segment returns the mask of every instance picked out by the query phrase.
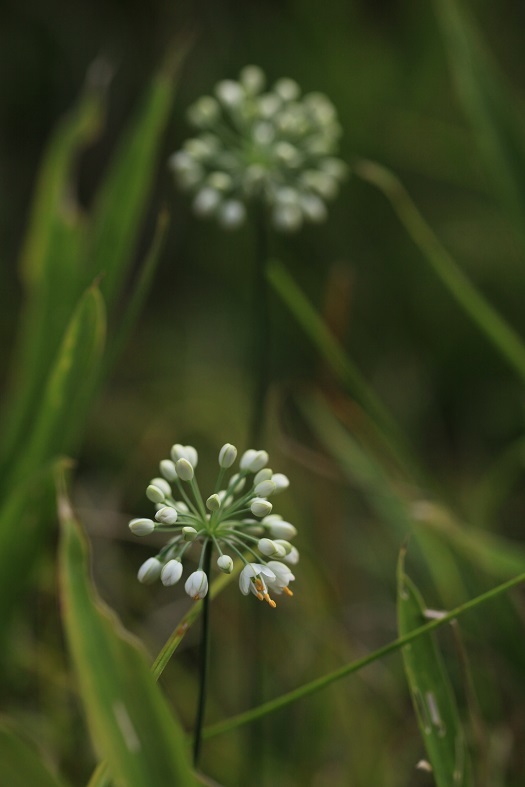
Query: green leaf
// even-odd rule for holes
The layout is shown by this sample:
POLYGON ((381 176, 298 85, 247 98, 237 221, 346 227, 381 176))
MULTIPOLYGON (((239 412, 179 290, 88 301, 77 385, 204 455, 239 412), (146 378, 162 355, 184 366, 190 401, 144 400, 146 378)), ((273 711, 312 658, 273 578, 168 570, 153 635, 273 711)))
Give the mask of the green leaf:
MULTIPOLYGON (((403 660, 414 707, 437 787, 466 787, 471 784, 469 757, 456 703, 446 670, 432 634, 426 634, 414 640, 402 650, 403 660)), ((398 563, 398 620, 399 636, 403 637, 424 624, 426 607, 420 593, 404 571, 404 550, 398 563)))
POLYGON ((90 254, 93 261, 92 275, 102 274, 101 287, 109 310, 115 302, 122 282, 132 261, 132 255, 141 227, 141 223, 158 162, 163 133, 168 122, 176 85, 176 76, 187 49, 187 43, 181 43, 175 55, 171 56, 169 64, 156 76, 145 95, 136 115, 113 158, 111 166, 97 198, 93 216, 90 254))
POLYGON ((359 159, 354 162, 353 172, 360 178, 381 190, 391 204, 410 237, 422 253, 423 257, 462 309, 525 383, 525 343, 521 337, 506 321, 462 271, 429 226, 399 179, 393 172, 375 162, 359 159))
POLYGON ((15 729, 12 725, 2 721, 0 725, 0 784, 9 787, 60 787, 65 787, 65 782, 57 777, 51 772, 40 758, 35 750, 15 729))
POLYGON ((83 294, 72 317, 41 395, 32 431, 25 443, 22 457, 16 468, 17 479, 34 470, 50 459, 68 450, 83 425, 92 389, 91 385, 97 374, 102 355, 105 336, 105 309, 98 287, 92 286, 83 294))
POLYGON ((370 419, 370 423, 402 467, 417 476, 422 475, 418 465, 397 423, 340 344, 330 331, 320 316, 283 265, 274 259, 267 269, 267 277, 271 285, 295 318, 310 340, 316 347, 350 395, 361 405, 370 419))
POLYGON ((472 21, 457 0, 435 0, 435 9, 443 31, 453 76, 466 113, 470 120, 488 171, 504 205, 525 242, 525 122, 518 110, 519 103, 491 58, 472 21))
POLYGON ((22 591, 30 579, 32 570, 53 520, 49 497, 52 484, 50 466, 55 458, 69 449, 84 425, 93 381, 98 371, 102 354, 105 325, 103 304, 100 293, 93 286, 83 295, 72 318, 44 389, 41 393, 32 431, 23 444, 19 460, 3 478, 5 492, 0 502, 0 633, 5 629, 10 614, 22 591))
POLYGON ((10 394, 5 411, 3 437, 0 447, 0 455, 7 464, 13 461, 14 454, 19 451, 25 436, 32 427, 31 423, 46 376, 79 297, 87 284, 83 257, 84 221, 71 195, 74 164, 79 152, 96 134, 101 123, 103 99, 101 90, 91 86, 85 90, 77 105, 61 122, 51 138, 38 176, 28 229, 20 260, 21 273, 24 280, 26 295, 19 336, 14 354, 10 394))
POLYGON ((150 672, 146 657, 136 641, 122 626, 112 611, 102 603, 88 577, 89 567, 87 545, 64 492, 62 479, 59 491, 59 515, 61 526, 59 566, 65 628, 91 733, 98 748, 106 758, 116 782, 131 787, 150 787, 154 785, 192 785, 196 782, 191 770, 183 731, 173 716, 150 672))

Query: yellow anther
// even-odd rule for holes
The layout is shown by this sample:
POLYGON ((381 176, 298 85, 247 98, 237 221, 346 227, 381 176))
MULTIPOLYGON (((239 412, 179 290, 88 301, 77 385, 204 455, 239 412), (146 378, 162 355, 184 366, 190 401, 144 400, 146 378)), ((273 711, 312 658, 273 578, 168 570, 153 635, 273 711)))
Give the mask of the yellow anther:
POLYGON ((287 595, 292 596, 293 596, 293 592, 287 587, 284 587, 283 590, 287 595))
POLYGON ((277 607, 276 606, 276 602, 272 599, 271 598, 268 593, 265 593, 264 596, 264 600, 273 608, 277 607))
POLYGON ((256 595, 259 600, 262 601, 264 597, 262 593, 260 592, 256 592, 256 595))

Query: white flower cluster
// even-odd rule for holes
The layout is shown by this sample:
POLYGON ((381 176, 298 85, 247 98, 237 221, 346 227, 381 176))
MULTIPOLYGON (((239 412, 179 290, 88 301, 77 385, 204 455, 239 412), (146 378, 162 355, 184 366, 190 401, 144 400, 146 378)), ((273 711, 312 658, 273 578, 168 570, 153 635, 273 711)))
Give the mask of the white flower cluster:
POLYGON ((156 506, 155 519, 139 518, 130 520, 129 528, 135 535, 144 536, 158 530, 174 534, 157 555, 144 561, 138 572, 138 581, 149 584, 160 578, 165 586, 175 585, 183 575, 183 557, 193 544, 201 547, 199 567, 189 575, 185 583, 185 590, 195 601, 207 595, 209 578, 203 568, 204 547, 211 542, 218 552, 217 567, 225 573, 231 573, 234 565, 231 553, 245 562, 239 578, 240 591, 246 596, 250 591, 260 600, 265 600, 274 608, 275 604, 269 593, 293 595, 288 586, 295 577, 289 567, 299 561, 299 552, 290 542, 297 532, 294 526, 272 513, 272 505, 267 498, 288 488, 289 480, 284 474, 272 472, 267 466, 269 459, 267 451, 250 449, 241 456, 239 471, 225 481, 226 473, 236 461, 237 449, 232 444, 225 444, 218 453, 219 472, 214 493, 204 501, 194 473, 199 459, 195 447, 176 444, 171 448, 171 458, 160 461, 161 477, 153 478, 145 493, 156 506), (255 558, 253 563, 247 556, 255 558))
POLYGON ((246 203, 253 199, 262 201, 270 210, 272 223, 276 229, 289 232, 298 231, 304 222, 323 222, 327 213, 326 202, 334 198, 347 169, 343 161, 334 157, 341 131, 334 106, 323 93, 310 93, 303 96, 297 83, 289 78, 278 79, 271 90, 265 91, 265 75, 259 67, 251 65, 241 71, 239 81, 223 80, 215 86, 215 96, 203 96, 188 110, 188 119, 200 134, 184 142, 183 149, 171 155, 170 165, 181 188, 194 194, 193 207, 195 214, 204 217, 215 217, 223 227, 233 229, 241 225, 246 217, 246 203))

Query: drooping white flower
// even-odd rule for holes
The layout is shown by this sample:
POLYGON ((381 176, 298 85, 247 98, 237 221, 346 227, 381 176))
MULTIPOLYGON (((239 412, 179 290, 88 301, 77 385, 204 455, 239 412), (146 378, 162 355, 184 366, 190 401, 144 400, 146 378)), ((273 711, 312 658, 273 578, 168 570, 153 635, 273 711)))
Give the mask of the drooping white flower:
POLYGON ((158 579, 161 573, 162 564, 156 557, 150 557, 140 567, 137 576, 140 583, 147 584, 152 584, 158 579))
POLYGON ((246 595, 251 591, 260 600, 265 600, 270 606, 275 607, 276 603, 269 597, 267 585, 265 580, 274 580, 276 577, 275 573, 265 565, 257 563, 248 563, 241 572, 239 579, 239 586, 242 593, 246 595))
POLYGON ((204 598, 208 591, 208 580, 206 574, 203 570, 199 569, 191 574, 186 581, 185 586, 185 591, 192 599, 196 600, 204 598))
POLYGON ((163 566, 161 573, 161 581, 166 586, 171 586, 177 583, 181 578, 183 571, 182 563, 179 560, 171 559, 163 566))
POLYGON ((267 566, 275 575, 275 579, 267 578, 267 585, 272 591, 278 594, 284 592, 288 595, 293 595, 292 591, 288 588, 289 583, 295 579, 295 576, 287 566, 281 562, 277 561, 269 561, 267 566))

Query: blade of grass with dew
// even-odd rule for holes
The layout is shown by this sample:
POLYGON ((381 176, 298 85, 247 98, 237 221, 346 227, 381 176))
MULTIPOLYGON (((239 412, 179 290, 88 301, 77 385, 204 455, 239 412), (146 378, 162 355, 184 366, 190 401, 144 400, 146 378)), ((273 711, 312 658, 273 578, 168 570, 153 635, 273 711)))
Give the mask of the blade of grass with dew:
POLYGON ((400 650, 405 646, 428 634, 472 610, 485 604, 525 582, 525 572, 473 598, 436 619, 411 631, 368 655, 309 682, 287 693, 240 714, 205 728, 203 738, 207 739, 231 731, 272 713, 310 695, 322 690, 342 679, 358 672, 374 662, 400 650))
MULTIPOLYGON (((469 756, 454 694, 443 662, 432 634, 427 634, 416 639, 402 649, 403 661, 413 703, 421 733, 431 765, 436 787, 467 787, 471 784, 469 756)), ((402 637, 421 626, 425 619, 425 604, 417 588, 404 571, 404 548, 399 557, 397 577, 398 588, 397 599, 399 636, 402 637)))
POLYGON ((33 746, 22 737, 14 726, 3 720, 0 724, 0 784, 10 787, 28 787, 32 785, 40 787, 66 787, 66 782, 53 774, 42 760, 33 746))
POLYGON ((402 467, 409 470, 414 477, 421 477, 422 473, 414 456, 396 422, 355 365, 348 357, 341 345, 329 330, 319 315, 291 276, 280 262, 273 260, 266 270, 269 282, 342 383, 349 394, 353 396, 364 409, 378 433, 402 467))
POLYGON ((525 383, 525 344, 519 335, 489 303, 470 281, 458 266, 424 219, 413 201, 396 175, 384 167, 374 162, 359 159, 354 162, 353 171, 358 177, 379 189, 390 202, 407 232, 433 270, 464 311, 525 383))
POLYGON ((170 711, 150 672, 145 655, 136 641, 122 626, 112 611, 102 603, 89 579, 89 566, 87 544, 70 506, 65 490, 65 481, 62 473, 58 479, 58 509, 61 528, 59 563, 63 618, 70 649, 77 675, 91 733, 99 748, 105 755, 111 772, 117 781, 131 787, 150 787, 155 784, 197 784, 191 769, 183 730, 170 711))
POLYGON ((521 239, 525 243, 525 118, 519 112, 519 102, 491 57, 474 24, 462 4, 452 0, 434 0, 435 12, 440 23, 449 59, 450 67, 465 112, 470 121, 487 169, 501 200, 521 239))
POLYGON ((99 291, 92 286, 82 297, 73 316, 43 391, 36 415, 34 428, 24 445, 24 450, 17 465, 12 469, 6 485, 7 491, 0 508, 0 633, 4 633, 13 608, 30 578, 48 527, 53 521, 52 508, 43 502, 46 498, 45 490, 50 480, 44 469, 52 460, 67 450, 83 425, 87 406, 86 395, 90 382, 98 373, 103 348, 105 324, 103 303, 99 291), (43 475, 48 478, 37 485, 36 480, 43 475))
POLYGON ((132 260, 133 250, 141 228, 141 223, 158 162, 162 137, 169 119, 179 71, 188 49, 188 40, 180 40, 168 57, 164 67, 153 80, 113 159, 108 173, 97 197, 90 229, 90 254, 93 266, 92 275, 102 274, 101 287, 110 313, 132 260))
POLYGON ((27 234, 20 258, 20 271, 26 293, 26 298, 17 345, 13 353, 11 386, 3 417, 3 438, 0 447, 0 456, 3 464, 12 464, 15 454, 21 450, 24 442, 22 438, 30 429, 47 372, 54 359, 65 329, 82 291, 86 287, 84 261, 81 257, 84 234, 83 220, 71 195, 71 183, 77 155, 97 134, 102 121, 104 94, 100 85, 90 84, 86 88, 76 107, 65 117, 51 137, 38 176, 27 234))

